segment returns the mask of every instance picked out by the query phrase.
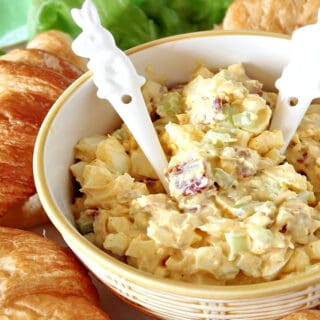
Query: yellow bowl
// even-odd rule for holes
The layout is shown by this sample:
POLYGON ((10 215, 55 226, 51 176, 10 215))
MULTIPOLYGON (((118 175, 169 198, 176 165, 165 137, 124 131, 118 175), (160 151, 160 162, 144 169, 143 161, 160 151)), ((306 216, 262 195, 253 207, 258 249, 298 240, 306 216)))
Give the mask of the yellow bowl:
MULTIPOLYGON (((113 131, 121 122, 110 105, 96 97, 96 90, 89 71, 67 89, 53 107, 43 123, 36 142, 34 157, 34 171, 37 189, 42 203, 50 219, 70 247, 85 265, 105 284, 122 297, 146 312, 160 318, 174 320, 203 319, 235 319, 239 320, 258 319, 277 319, 295 310, 313 307, 319 303, 320 293, 320 272, 302 273, 294 278, 249 285, 227 286, 197 285, 159 278, 138 270, 117 260, 93 245, 80 234, 75 227, 71 208, 72 198, 72 180, 68 169, 74 160, 74 147, 81 137, 113 131)), ((219 32, 209 31, 172 37, 151 42, 129 50, 129 55, 140 74, 152 74, 153 78, 165 80, 169 84, 186 81, 197 65, 202 63, 210 67, 220 67, 242 62, 250 76, 263 82, 266 88, 273 88, 274 82, 280 75, 282 69, 288 60, 290 38, 276 34, 249 32, 219 32)))

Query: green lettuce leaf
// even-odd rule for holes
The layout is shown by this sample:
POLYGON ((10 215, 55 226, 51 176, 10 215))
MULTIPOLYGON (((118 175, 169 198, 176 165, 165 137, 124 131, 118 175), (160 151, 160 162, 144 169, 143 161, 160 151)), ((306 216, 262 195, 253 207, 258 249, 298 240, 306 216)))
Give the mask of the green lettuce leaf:
POLYGON ((181 33, 212 29, 214 25, 220 23, 224 16, 225 12, 232 0, 133 0, 147 15, 155 21, 158 26, 160 36, 167 36, 181 33))
MULTIPOLYGON (((102 25, 112 32, 119 47, 123 49, 127 49, 136 45, 161 37, 188 32, 210 29, 216 24, 221 22, 228 6, 232 0, 93 0, 96 6, 100 16, 102 25)), ((74 22, 70 12, 72 8, 80 8, 84 0, 32 0, 28 18, 29 38, 33 37, 38 33, 46 30, 55 29, 61 30, 68 33, 74 38, 79 34, 80 30, 74 22)))

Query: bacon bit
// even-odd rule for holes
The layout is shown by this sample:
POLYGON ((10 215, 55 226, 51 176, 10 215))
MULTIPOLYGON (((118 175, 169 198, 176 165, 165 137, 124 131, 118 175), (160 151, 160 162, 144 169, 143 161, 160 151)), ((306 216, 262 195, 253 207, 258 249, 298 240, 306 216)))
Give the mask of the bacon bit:
POLYGON ((169 169, 165 174, 166 178, 167 177, 171 174, 176 174, 174 175, 181 174, 183 172, 184 168, 185 167, 187 163, 185 162, 180 164, 179 164, 169 169))
POLYGON ((223 108, 223 102, 221 98, 220 97, 216 97, 213 101, 213 108, 216 110, 214 111, 221 112, 223 108))
POLYGON ((279 232, 284 233, 288 232, 287 231, 287 224, 286 224, 284 225, 283 225, 281 229, 280 228, 279 232))
POLYGON ((252 169, 248 167, 242 163, 239 163, 237 167, 236 168, 236 172, 237 176, 242 177, 240 178, 245 178, 251 176, 255 174, 255 171, 252 169))
POLYGON ((207 184, 203 184, 203 180, 204 176, 200 178, 193 178, 189 181, 184 182, 181 186, 178 187, 181 189, 183 189, 182 195, 185 196, 194 195, 192 194, 200 193, 207 188, 207 184))
POLYGON ((297 142, 296 142, 292 140, 291 141, 289 144, 289 147, 293 147, 297 145, 297 142))
POLYGON ((99 215, 99 210, 97 209, 86 209, 84 212, 85 215, 90 217, 94 218, 99 215))
POLYGON ((240 150, 238 153, 239 156, 245 159, 251 158, 250 157, 251 155, 249 150, 240 150))
POLYGON ((183 89, 187 83, 178 83, 180 84, 176 84, 168 87, 169 91, 177 91, 183 89))
POLYGON ((218 183, 217 183, 215 180, 213 184, 216 190, 219 191, 220 187, 218 183))
POLYGON ((184 212, 189 213, 196 213, 200 210, 199 209, 198 207, 192 207, 194 208, 189 208, 186 210, 184 210, 184 212))
POLYGON ((167 178, 170 174, 171 175, 176 187, 181 193, 184 196, 188 196, 193 194, 200 193, 208 187, 208 180, 206 177, 204 170, 198 176, 194 176, 186 179, 184 179, 183 174, 187 171, 189 171, 191 166, 192 167, 195 163, 194 159, 190 161, 186 162, 177 165, 168 170, 166 174, 167 178))
POLYGON ((308 154, 308 151, 304 148, 300 151, 302 152, 301 157, 297 159, 297 162, 300 163, 304 163, 307 158, 308 154))
POLYGON ((262 96, 263 94, 263 90, 262 89, 257 87, 253 87, 253 93, 258 94, 256 95, 262 96))

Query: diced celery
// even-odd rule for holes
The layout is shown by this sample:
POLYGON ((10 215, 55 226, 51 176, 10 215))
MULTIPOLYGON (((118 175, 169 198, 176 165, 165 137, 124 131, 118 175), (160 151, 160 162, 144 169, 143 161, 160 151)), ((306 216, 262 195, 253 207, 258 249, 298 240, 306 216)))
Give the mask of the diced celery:
POLYGON ((213 170, 213 174, 215 179, 219 186, 223 188, 223 189, 227 189, 232 186, 232 185, 235 181, 235 178, 230 174, 229 174, 222 169, 220 168, 214 168, 213 170))
POLYGON ((219 122, 219 126, 226 127, 230 127, 234 128, 233 117, 232 118, 233 112, 233 106, 230 104, 224 104, 223 107, 223 114, 227 115, 226 116, 226 118, 222 121, 219 122))
POLYGON ((235 230, 225 234, 225 237, 228 244, 230 248, 230 257, 233 258, 236 254, 244 252, 248 250, 248 238, 246 232, 242 230, 235 230))
POLYGON ((175 121, 176 119, 176 115, 183 113, 182 103, 180 93, 175 91, 173 92, 169 92, 163 95, 162 99, 161 100, 157 106, 156 113, 161 117, 169 120, 170 121, 175 121))
POLYGON ((234 80, 233 74, 227 69, 222 69, 219 73, 224 79, 225 77, 225 80, 234 80))
POLYGON ((241 128, 250 128, 254 126, 257 119, 258 118, 256 114, 252 112, 246 111, 244 111, 244 112, 232 115, 232 119, 235 126, 241 128))
POLYGON ((81 215, 79 219, 76 220, 76 225, 79 231, 83 234, 87 234, 93 232, 93 224, 94 218, 90 216, 86 215, 81 215))
POLYGON ((125 133, 123 129, 124 128, 121 128, 116 130, 112 133, 112 137, 113 136, 119 140, 121 142, 126 138, 127 138, 125 133))
POLYGON ((235 217, 239 220, 243 220, 255 213, 255 208, 261 204, 261 202, 255 201, 251 201, 246 203, 242 203, 238 205, 235 205, 235 203, 234 199, 236 196, 238 191, 235 188, 233 193, 233 189, 230 189, 226 191, 219 192, 215 199, 218 205, 230 214, 235 217))
POLYGON ((243 203, 239 204, 234 206, 232 209, 233 214, 234 214, 239 218, 243 219, 248 217, 252 215, 255 211, 254 209, 257 204, 257 202, 255 201, 249 201, 251 202, 243 203))
POLYGON ((92 232, 90 232, 84 235, 84 237, 92 243, 95 244, 95 234, 92 232))
POLYGON ((248 228, 248 233, 251 238, 253 241, 253 250, 259 252, 264 251, 264 249, 266 249, 270 247, 273 241, 273 235, 271 230, 262 227, 257 225, 255 225, 250 228, 248 228))
POLYGON ((237 139, 232 137, 231 136, 229 133, 224 133, 211 130, 209 130, 205 135, 203 139, 203 142, 208 143, 219 146, 222 146, 228 143, 237 141, 237 139))
POLYGON ((235 205, 236 207, 239 206, 245 205, 246 206, 253 200, 251 195, 243 195, 245 196, 240 196, 240 198, 235 199, 235 205))

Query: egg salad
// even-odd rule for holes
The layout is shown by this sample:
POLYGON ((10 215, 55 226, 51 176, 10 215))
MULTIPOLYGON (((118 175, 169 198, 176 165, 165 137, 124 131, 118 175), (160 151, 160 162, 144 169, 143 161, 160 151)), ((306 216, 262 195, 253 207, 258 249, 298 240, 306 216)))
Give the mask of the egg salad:
POLYGON ((287 161, 295 167, 296 171, 305 174, 312 183, 317 200, 320 200, 320 104, 312 104, 307 111, 296 133, 288 147, 286 154, 287 161))
POLYGON ((80 140, 75 149, 76 162, 70 167, 79 187, 79 192, 74 203, 74 212, 78 228, 90 241, 127 264, 161 277, 189 282, 221 285, 254 283, 287 277, 314 267, 320 260, 320 214, 312 184, 290 164, 280 152, 283 143, 282 132, 268 129, 277 94, 264 91, 261 83, 248 77, 242 64, 236 64, 214 72, 202 66, 196 70, 189 82, 169 88, 158 82, 148 80, 142 90, 151 118, 169 162, 166 174, 169 186, 169 194, 165 193, 154 171, 125 125, 111 134, 86 137, 80 140))

